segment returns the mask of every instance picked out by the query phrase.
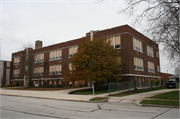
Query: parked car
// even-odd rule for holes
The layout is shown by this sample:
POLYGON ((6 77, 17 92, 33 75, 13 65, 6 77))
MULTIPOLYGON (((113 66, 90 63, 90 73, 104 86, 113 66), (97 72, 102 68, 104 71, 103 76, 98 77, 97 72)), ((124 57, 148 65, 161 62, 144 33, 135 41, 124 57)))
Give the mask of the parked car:
POLYGON ((166 82, 166 87, 169 88, 176 88, 176 83, 178 83, 178 81, 176 80, 169 80, 167 81, 166 82))

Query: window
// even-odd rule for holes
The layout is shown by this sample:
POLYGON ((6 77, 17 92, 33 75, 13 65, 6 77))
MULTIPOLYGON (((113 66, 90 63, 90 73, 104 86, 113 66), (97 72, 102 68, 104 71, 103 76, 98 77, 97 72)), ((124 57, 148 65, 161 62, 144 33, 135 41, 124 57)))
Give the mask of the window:
POLYGON ((160 66, 157 65, 157 72, 160 72, 160 66))
POLYGON ((26 61, 28 61, 28 56, 26 56, 26 61))
POLYGON ((62 83, 60 79, 59 81, 59 85, 63 84, 62 83))
POLYGON ((44 74, 44 67, 35 67, 34 70, 34 76, 43 76, 44 74))
POLYGON ((25 71, 28 71, 28 66, 25 66, 25 71))
POLYGON ((69 50, 69 58, 71 58, 77 51, 78 47, 76 46, 72 46, 74 47, 70 47, 69 50))
POLYGON ((14 57, 14 65, 19 65, 20 63, 20 57, 16 57, 15 59, 14 57))
POLYGON ((56 81, 54 79, 54 85, 56 85, 56 81))
POLYGON ((142 42, 136 38, 133 38, 133 49, 142 53, 143 53, 143 51, 142 42))
POLYGON ((120 49, 121 47, 121 38, 119 34, 118 36, 116 36, 110 37, 110 41, 112 46, 115 48, 120 49))
POLYGON ((147 45, 147 55, 153 57, 154 57, 153 50, 153 48, 147 45))
POLYGON ((13 77, 19 77, 19 71, 20 73, 19 69, 14 69, 13 73, 13 77))
POLYGON ((58 65, 51 65, 49 68, 49 74, 52 75, 62 75, 62 65, 60 64, 58 65))
POLYGON ((34 55, 34 61, 35 63, 44 62, 44 53, 40 53, 42 54, 38 54, 34 55))
POLYGON ((159 57, 159 53, 160 52, 156 51, 156 57, 159 57))
POLYGON ((51 79, 49 82, 49 85, 53 84, 52 83, 51 79))
POLYGON ((153 72, 154 73, 155 72, 154 67, 154 63, 149 61, 148 62, 148 72, 153 72))
POLYGON ((53 50, 55 51, 51 51, 50 54, 49 60, 51 61, 55 60, 59 60, 62 59, 62 50, 53 50))
POLYGON ((121 62, 121 58, 120 57, 116 57, 116 59, 119 65, 120 70, 122 70, 121 62))
POLYGON ((140 58, 134 57, 134 70, 137 70, 144 71, 143 60, 140 58))
POLYGON ((41 85, 43 85, 43 81, 41 81, 41 85))
POLYGON ((72 63, 69 63, 69 69, 72 74, 72 63))

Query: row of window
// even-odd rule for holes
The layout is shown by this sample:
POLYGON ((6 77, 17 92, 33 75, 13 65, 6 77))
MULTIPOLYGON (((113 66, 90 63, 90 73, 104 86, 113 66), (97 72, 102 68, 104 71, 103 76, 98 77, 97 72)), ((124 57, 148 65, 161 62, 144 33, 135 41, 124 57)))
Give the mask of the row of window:
POLYGON ((51 65, 49 68, 49 74, 52 75, 56 75, 54 74, 58 75, 62 75, 62 65, 51 65))
MULTIPOLYGON (((62 84, 62 80, 60 80, 57 82, 55 79, 54 81, 50 80, 49 81, 49 85, 52 85, 53 82, 53 85, 57 85, 57 83, 59 83, 60 86, 62 84)), ((33 81, 33 85, 41 83, 39 84, 41 85, 45 84, 44 83, 43 79, 42 81, 33 81)), ((77 82, 79 81, 75 81, 75 85, 77 85, 77 82)), ((70 82, 68 83, 72 85, 72 82, 70 82)))
POLYGON ((34 61, 35 63, 44 62, 44 53, 42 53, 34 55, 34 61))
MULTIPOLYGON (((143 53, 143 51, 142 42, 136 38, 133 38, 133 49, 136 51, 143 53)), ((154 57, 153 48, 147 45, 147 55, 153 57, 154 57)), ((156 51, 156 57, 159 57, 159 53, 160 52, 156 51)))
MULTIPOLYGON (((49 80, 48 82, 51 87, 52 83, 54 84, 52 85, 62 85, 62 80, 57 80, 59 81, 55 80, 49 80)), ((33 84, 34 85, 36 85, 37 84, 42 86, 44 83, 44 81, 43 80, 39 81, 35 81, 34 79, 33 84)), ((76 81, 74 82, 76 86, 77 85, 79 84, 79 81, 76 81)), ((69 85, 72 86, 72 81, 71 82, 70 80, 69 85)), ((83 84, 85 84, 84 80, 82 83, 83 84)))
POLYGON ((55 60, 59 60, 62 59, 62 50, 53 50, 55 51, 51 51, 50 54, 49 61, 55 60))
POLYGON ((34 76, 43 76, 44 74, 44 67, 35 67, 34 70, 34 76))
MULTIPOLYGON (((62 75, 62 65, 60 64, 58 65, 50 65, 49 68, 49 75, 62 75)), ((134 57, 134 70, 137 70, 144 71, 144 69, 143 60, 140 58, 134 57)), ((34 76, 43 76, 44 74, 44 67, 35 67, 34 70, 34 76)), ((154 67, 154 63, 149 61, 148 62, 148 72, 153 72, 153 73, 155 72, 154 67)), ((19 69, 14 69, 13 76, 15 77, 19 77, 19 69)), ((69 63, 69 69, 71 73, 72 71, 72 63, 69 63)), ((157 71, 160 72, 160 68, 161 67, 157 66, 157 71)))
MULTIPOLYGON (((144 71, 144 69, 143 60, 140 58, 134 57, 134 70, 137 70, 144 71)), ((154 63, 149 61, 147 62, 148 64, 148 72, 153 72, 154 73, 155 72, 154 63)), ((160 68, 161 67, 157 66, 157 71, 160 72, 160 68)))
MULTIPOLYGON (((57 49, 59 50, 56 50, 49 52, 50 58, 49 56, 49 61, 58 60, 62 59, 62 49, 57 49)), ((114 36, 109 38, 110 42, 111 40, 111 45, 115 48, 120 49, 121 47, 121 38, 119 34, 118 36, 114 36)), ((136 38, 133 38, 133 49, 142 53, 143 53, 142 42, 136 38)), ((42 53, 34 55, 34 61, 35 63, 44 62, 44 53, 42 53)), ((72 46, 74 47, 70 47, 69 50, 69 58, 70 58, 77 52, 78 46, 72 46)), ((147 55, 153 57, 154 57, 153 50, 153 48, 147 45, 147 55)), ((16 57, 18 58, 14 58, 14 65, 16 65, 20 64, 20 57, 16 57)), ((136 65, 134 66, 136 66, 135 69, 142 70, 143 70, 143 67, 136 65)), ((157 50, 156 53, 156 57, 159 57, 159 54, 157 50)))

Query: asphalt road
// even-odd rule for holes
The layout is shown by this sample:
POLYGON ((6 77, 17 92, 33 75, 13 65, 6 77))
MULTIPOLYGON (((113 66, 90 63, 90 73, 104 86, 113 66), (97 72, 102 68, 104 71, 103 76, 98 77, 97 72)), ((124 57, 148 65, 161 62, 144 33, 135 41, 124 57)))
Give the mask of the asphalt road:
POLYGON ((111 103, 107 102, 103 103, 94 103, 82 102, 66 101, 58 100, 44 99, 32 98, 24 97, 12 96, 8 96, 0 95, 1 101, 0 111, 1 115, 1 119, 179 119, 179 110, 178 108, 174 108, 152 107, 147 107, 139 106, 132 104, 127 104, 111 103))

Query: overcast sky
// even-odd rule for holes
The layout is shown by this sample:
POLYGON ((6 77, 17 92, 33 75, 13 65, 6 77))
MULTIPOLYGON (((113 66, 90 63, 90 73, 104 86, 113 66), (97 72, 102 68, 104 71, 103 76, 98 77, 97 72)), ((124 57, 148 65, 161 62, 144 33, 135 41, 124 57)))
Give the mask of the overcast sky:
MULTIPOLYGON (((101 30, 110 28, 126 24, 130 25, 132 27, 133 18, 129 18, 123 14, 118 14, 118 11, 122 9, 124 5, 123 0, 119 2, 112 0, 110 0, 115 2, 110 2, 98 3, 97 0, 0 0, 1 2, 1 35, 2 39, 1 46, 1 59, 11 61, 11 54, 18 51, 22 49, 23 45, 31 44, 34 46, 36 40, 40 38, 43 42, 43 46, 46 46, 71 40, 85 36, 85 34, 91 30, 101 30)), ((161 47, 160 51, 160 55, 161 71, 164 72, 173 73, 173 69, 169 63, 165 55, 163 57, 161 47)), ((142 27, 135 27, 135 29, 144 34, 142 27)), ((143 4, 141 7, 144 8, 143 4)))

